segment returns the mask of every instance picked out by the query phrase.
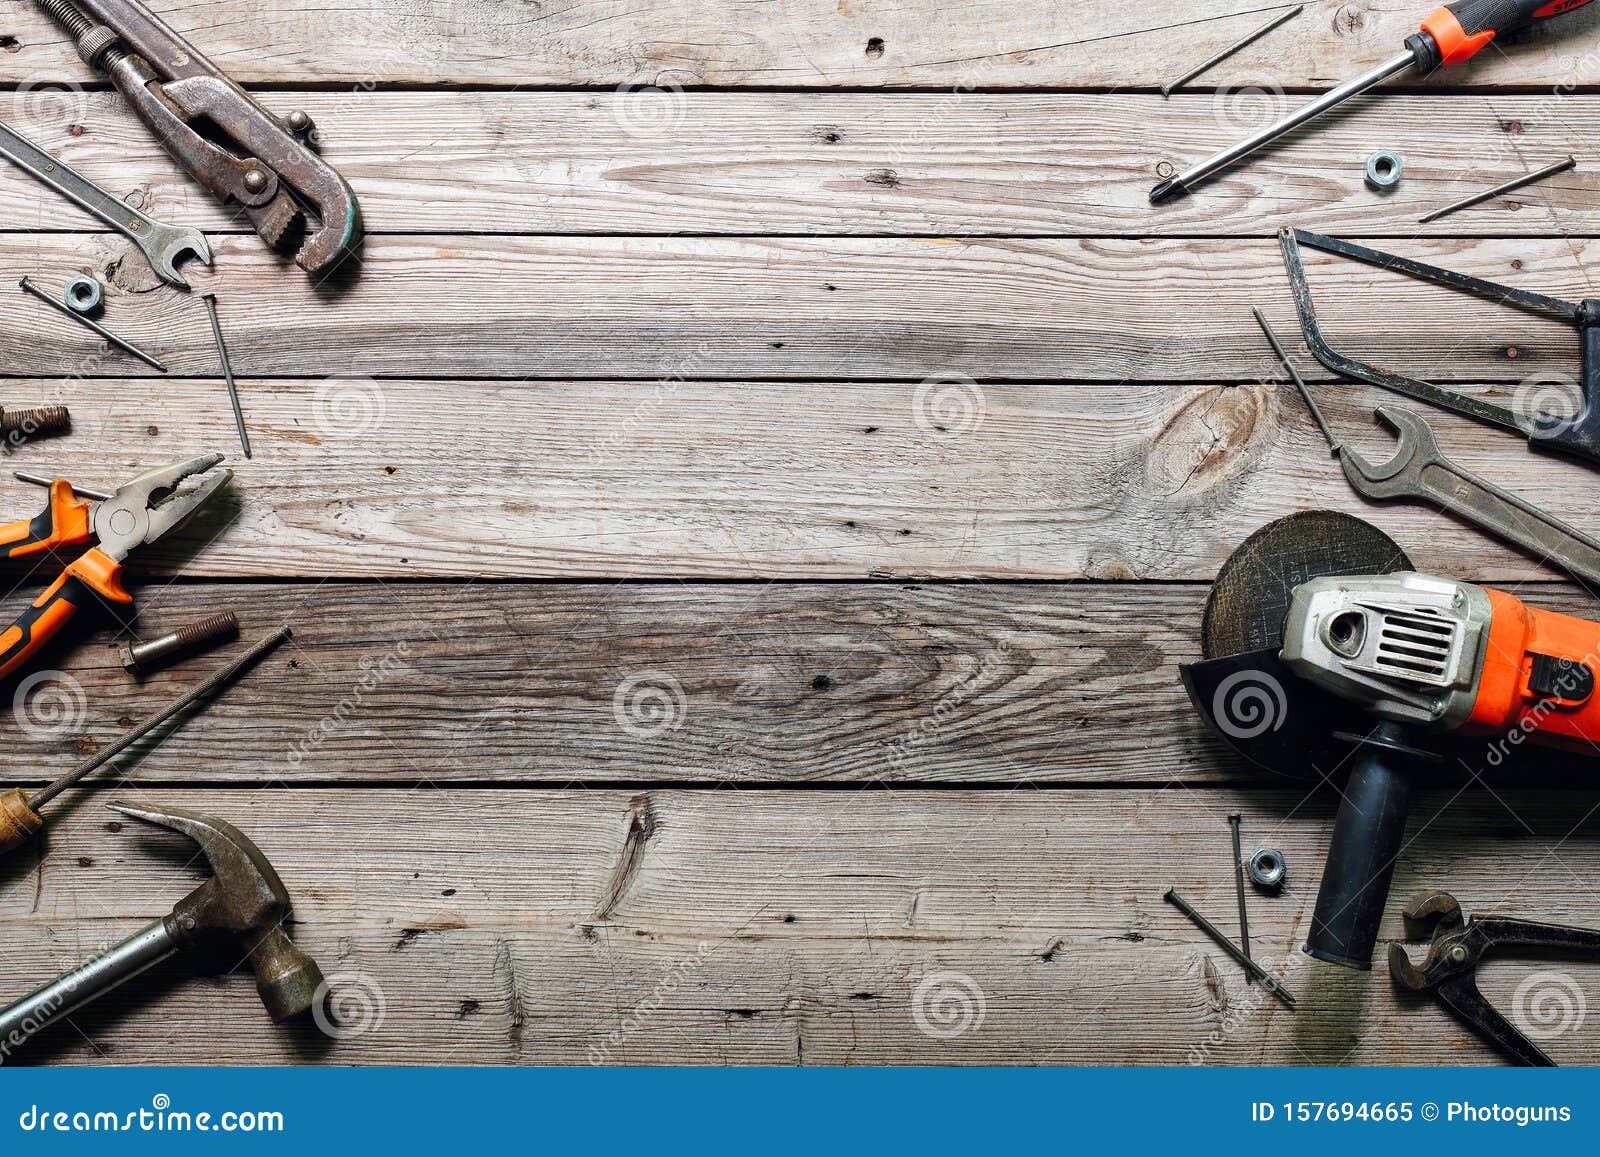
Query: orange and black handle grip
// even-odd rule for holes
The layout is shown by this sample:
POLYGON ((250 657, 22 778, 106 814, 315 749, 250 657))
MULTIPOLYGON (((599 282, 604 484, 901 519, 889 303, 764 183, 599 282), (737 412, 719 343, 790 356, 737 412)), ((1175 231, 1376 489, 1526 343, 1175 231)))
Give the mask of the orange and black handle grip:
POLYGON ((1422 33, 1407 41, 1423 71, 1463 63, 1471 59, 1497 39, 1526 29, 1541 21, 1587 6, 1592 0, 1461 0, 1434 10, 1422 23, 1422 33))
POLYGON ((93 548, 68 566, 53 584, 42 593, 0 636, 0 680, 12 674, 28 663, 81 609, 94 605, 97 597, 121 604, 132 603, 132 598, 121 583, 122 565, 98 548, 93 548))
POLYGON ((44 552, 61 546, 87 543, 92 537, 89 518, 90 504, 78 498, 68 482, 59 479, 50 486, 49 502, 44 511, 33 519, 14 522, 0 527, 0 558, 19 558, 44 552))

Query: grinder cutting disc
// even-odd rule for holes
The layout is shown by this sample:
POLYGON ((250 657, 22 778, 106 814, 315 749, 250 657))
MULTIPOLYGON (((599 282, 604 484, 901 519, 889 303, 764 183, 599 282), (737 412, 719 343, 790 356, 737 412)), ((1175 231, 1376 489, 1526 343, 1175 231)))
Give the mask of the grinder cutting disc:
POLYGON ((1366 522, 1344 514, 1320 511, 1292 515, 1269 524, 1244 542, 1223 567, 1206 606, 1202 627, 1203 661, 1181 669, 1189 696, 1215 734, 1237 753, 1265 770, 1293 777, 1324 775, 1345 764, 1351 745, 1340 733, 1368 730, 1351 704, 1297 677, 1280 659, 1284 623, 1294 589, 1312 578, 1334 575, 1373 575, 1412 569, 1409 559, 1392 539, 1366 522))
POLYGON ((1270 648, 1281 648, 1283 627, 1294 589, 1313 578, 1335 575, 1380 575, 1415 569, 1403 551, 1387 534, 1359 518, 1331 511, 1313 511, 1290 515, 1269 524, 1247 539, 1222 567, 1206 606, 1202 627, 1202 650, 1208 660, 1270 648))

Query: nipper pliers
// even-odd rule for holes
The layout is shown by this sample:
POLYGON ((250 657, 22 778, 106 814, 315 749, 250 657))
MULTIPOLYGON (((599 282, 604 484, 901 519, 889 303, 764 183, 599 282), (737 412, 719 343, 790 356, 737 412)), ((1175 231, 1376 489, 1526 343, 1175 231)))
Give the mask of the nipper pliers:
POLYGON ((133 598, 122 585, 123 564, 138 547, 153 543, 178 528, 230 480, 231 470, 213 471, 223 457, 212 453, 148 470, 98 501, 83 501, 65 479, 52 482, 47 508, 36 517, 0 527, 0 558, 18 559, 66 547, 90 544, 88 550, 66 566, 61 575, 0 634, 0 679, 21 668, 82 609, 92 604, 96 596, 114 604, 132 604, 133 598))
POLYGON ((1464 920, 1460 903, 1449 893, 1437 891, 1417 896, 1403 912, 1408 938, 1420 939, 1431 934, 1430 948, 1421 966, 1413 962, 1403 945, 1390 943, 1388 968, 1397 987, 1412 991, 1429 991, 1465 1024, 1518 1065, 1546 1067, 1557 1063, 1484 997, 1476 982, 1476 970, 1483 956, 1497 951, 1559 953, 1594 959, 1600 956, 1600 930, 1547 924, 1499 915, 1483 915, 1464 920))

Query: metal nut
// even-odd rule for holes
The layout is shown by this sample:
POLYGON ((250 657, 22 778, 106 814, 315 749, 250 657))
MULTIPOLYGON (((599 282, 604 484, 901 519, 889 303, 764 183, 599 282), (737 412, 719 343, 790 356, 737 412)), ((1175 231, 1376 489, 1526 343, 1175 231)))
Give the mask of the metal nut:
POLYGON ((1286 875, 1286 861, 1281 851, 1275 848, 1263 847, 1255 852, 1250 859, 1248 868, 1251 879, 1258 886, 1272 891, 1282 886, 1286 875))
POLYGON ((1404 167, 1401 158, 1394 152, 1387 150, 1380 150, 1368 159, 1366 167, 1366 184, 1375 191, 1385 191, 1396 187, 1403 177, 1404 167))
POLYGON ((63 295, 64 304, 74 312, 83 315, 94 314, 103 304, 103 286, 96 278, 81 274, 73 277, 67 282, 63 295))

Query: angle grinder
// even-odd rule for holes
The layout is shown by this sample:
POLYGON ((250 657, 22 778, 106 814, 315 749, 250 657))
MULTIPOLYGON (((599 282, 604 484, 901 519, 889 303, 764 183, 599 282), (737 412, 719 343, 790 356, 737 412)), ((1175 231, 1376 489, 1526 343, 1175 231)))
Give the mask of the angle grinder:
POLYGON ((1305 950, 1318 959, 1367 971, 1403 837, 1411 776, 1469 737, 1500 737, 1482 750, 1492 763, 1523 743, 1591 752, 1600 737, 1600 700, 1595 693, 1600 661, 1600 624, 1532 608, 1506 592, 1416 573, 1402 550, 1387 535, 1360 519, 1331 512, 1309 512, 1274 521, 1246 541, 1223 567, 1208 602, 1202 629, 1203 662, 1182 668, 1189 695, 1214 732, 1236 752, 1271 772, 1331 779, 1349 769, 1305 950))

